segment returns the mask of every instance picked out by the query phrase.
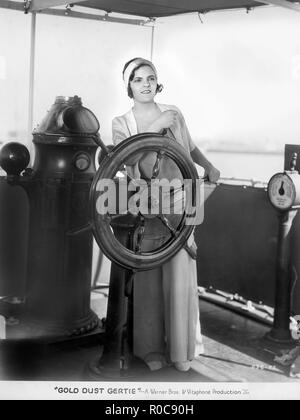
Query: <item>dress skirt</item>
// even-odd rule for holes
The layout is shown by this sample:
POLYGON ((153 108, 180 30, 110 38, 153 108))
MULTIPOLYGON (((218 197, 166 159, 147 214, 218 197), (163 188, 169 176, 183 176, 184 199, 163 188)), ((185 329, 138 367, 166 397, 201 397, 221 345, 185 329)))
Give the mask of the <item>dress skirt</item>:
MULTIPOLYGON (((134 331, 133 342, 134 354, 145 361, 151 369, 158 369, 170 363, 190 361, 203 352, 203 347, 200 327, 199 310, 199 303, 197 287, 197 270, 196 261, 188 254, 186 250, 182 249, 170 260, 157 269, 137 273, 134 282, 134 331)), ((161 244, 162 236, 153 239, 154 228, 151 233, 147 241, 147 234, 144 240, 144 250, 152 249, 161 244)), ((193 235, 189 239, 188 244, 192 244, 194 240, 193 235)), ((160 226, 160 235, 162 230, 160 226)))

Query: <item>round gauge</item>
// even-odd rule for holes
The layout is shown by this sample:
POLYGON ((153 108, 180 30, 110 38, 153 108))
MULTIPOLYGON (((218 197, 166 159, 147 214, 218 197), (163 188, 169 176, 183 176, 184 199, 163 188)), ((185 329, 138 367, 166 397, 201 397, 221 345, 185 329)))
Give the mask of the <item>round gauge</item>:
POLYGON ((77 155, 75 159, 75 166, 78 170, 82 171, 86 171, 89 167, 91 162, 89 156, 86 154, 82 153, 78 155, 77 155))
POLYGON ((295 201, 296 196, 296 192, 294 184, 292 179, 285 173, 280 173, 273 176, 269 182, 268 188, 268 192, 269 198, 273 206, 280 210, 287 210, 292 207, 295 201))

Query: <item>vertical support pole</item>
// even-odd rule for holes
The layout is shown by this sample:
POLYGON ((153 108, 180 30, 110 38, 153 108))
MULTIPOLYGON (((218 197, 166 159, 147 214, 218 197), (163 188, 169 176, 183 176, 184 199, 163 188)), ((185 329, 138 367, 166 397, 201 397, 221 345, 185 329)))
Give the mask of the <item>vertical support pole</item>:
POLYGON ((6 321, 4 316, 0 315, 0 341, 6 339, 6 321))
MULTIPOLYGON (((121 378, 124 374, 124 367, 128 368, 129 362, 128 357, 132 358, 128 353, 129 349, 127 343, 127 330, 126 326, 128 319, 128 298, 126 295, 126 287, 129 274, 128 270, 126 270, 113 263, 112 263, 110 279, 109 293, 106 322, 105 327, 105 340, 103 352, 99 360, 91 366, 92 375, 114 378, 121 378)), ((114 231, 119 242, 125 246, 129 246, 129 240, 128 229, 127 225, 121 226, 114 225, 114 231)))
MULTIPOLYGON (((105 378, 114 378, 114 379, 138 377, 145 374, 148 369, 146 364, 134 356, 133 342, 134 332, 133 317, 134 319, 134 278, 135 272, 121 267, 112 262, 110 281, 106 323, 105 326, 105 339, 103 351, 99 359, 91 363, 89 367, 90 378, 94 379, 105 378)), ((111 225, 118 241, 124 246, 133 250, 134 232, 135 225, 130 217, 126 217, 121 223, 115 223, 111 225)))
POLYGON ((279 214, 279 231, 277 256, 276 289, 275 303, 274 320, 273 328, 268 335, 268 338, 279 344, 286 344, 293 343, 290 330, 291 291, 290 270, 290 234, 293 221, 297 213, 297 210, 292 210, 279 214))
POLYGON ((150 61, 153 61, 154 45, 155 30, 155 26, 153 25, 151 28, 151 46, 150 57, 150 61))
POLYGON ((35 58, 36 36, 36 13, 32 13, 31 18, 31 32, 30 37, 31 35, 30 50, 30 59, 29 82, 29 103, 28 122, 27 133, 28 143, 31 147, 31 136, 33 128, 33 119, 34 97, 34 87, 35 65, 35 58))

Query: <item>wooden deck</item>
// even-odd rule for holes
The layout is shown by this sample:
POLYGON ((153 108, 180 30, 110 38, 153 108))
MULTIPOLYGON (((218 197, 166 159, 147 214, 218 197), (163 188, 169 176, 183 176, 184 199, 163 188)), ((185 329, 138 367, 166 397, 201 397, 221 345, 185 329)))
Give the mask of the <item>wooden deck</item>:
MULTIPOLYGON (((204 337, 205 353, 192 362, 192 368, 189 372, 183 373, 179 372, 172 367, 168 367, 155 372, 144 371, 141 377, 125 378, 124 381, 161 382, 204 382, 276 383, 291 383, 300 381, 289 377, 289 369, 275 364, 274 359, 274 351, 264 339, 265 334, 269 331, 270 327, 200 299, 200 308, 202 331, 204 337)), ((101 331, 89 336, 86 340, 80 339, 47 345, 39 345, 33 346, 28 344, 10 343, 4 341, 0 342, 0 381, 18 380, 31 381, 81 381, 92 380, 87 375, 87 366, 100 357, 102 346, 101 331)), ((107 303, 107 289, 103 289, 92 293, 92 307, 101 319, 105 316, 107 303)))

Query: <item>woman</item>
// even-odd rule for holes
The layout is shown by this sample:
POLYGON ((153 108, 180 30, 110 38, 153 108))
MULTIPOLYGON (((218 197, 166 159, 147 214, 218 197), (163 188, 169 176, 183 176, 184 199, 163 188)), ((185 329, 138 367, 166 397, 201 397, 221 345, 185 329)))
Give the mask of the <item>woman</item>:
MULTIPOLYGON (((185 247, 169 261, 157 269, 136 274, 134 285, 134 354, 144 360, 152 370, 159 369, 172 363, 177 370, 188 371, 193 358, 203 352, 203 348, 200 327, 198 302, 196 261, 191 256, 189 248, 185 247)), ((129 98, 133 99, 134 105, 132 109, 124 115, 113 120, 112 127, 114 145, 133 135, 145 132, 166 133, 184 147, 190 154, 194 162, 205 169, 205 174, 211 182, 215 182, 219 179, 220 173, 205 157, 192 141, 183 116, 178 108, 174 106, 157 104, 154 99, 157 93, 161 92, 163 86, 158 84, 156 67, 151 62, 142 58, 135 58, 126 64, 123 71, 123 77, 129 98)), ((134 179, 146 178, 151 179, 156 159, 156 153, 138 153, 128 159, 126 163, 128 176, 134 179)), ((157 219, 149 219, 143 241, 144 251, 157 248, 164 242, 168 229, 157 219)), ((178 179, 181 175, 177 166, 170 158, 164 158, 161 163, 160 178, 178 179)), ((188 247, 195 246, 193 236, 188 240, 188 247)))

